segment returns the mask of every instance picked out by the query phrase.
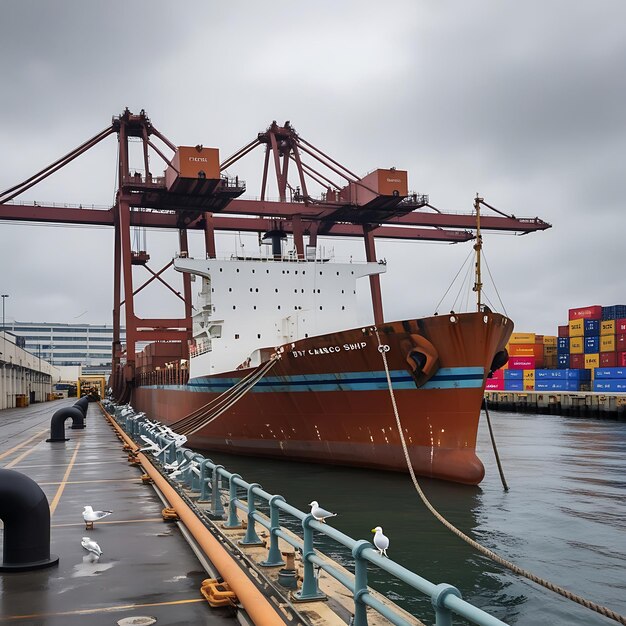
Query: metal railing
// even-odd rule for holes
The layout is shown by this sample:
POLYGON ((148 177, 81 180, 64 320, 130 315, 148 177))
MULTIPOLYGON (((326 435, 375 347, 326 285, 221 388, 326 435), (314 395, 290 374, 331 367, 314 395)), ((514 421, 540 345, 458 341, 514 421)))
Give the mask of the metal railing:
POLYGON ((279 538, 302 553, 303 575, 301 589, 293 594, 297 601, 310 601, 327 598, 317 585, 320 568, 350 591, 354 601, 354 626, 368 626, 366 608, 370 607, 390 622, 398 626, 412 626, 412 622, 370 593, 367 582, 367 565, 371 564, 429 597, 434 609, 436 626, 451 626, 454 614, 480 626, 506 626, 505 623, 462 599, 460 591, 448 583, 435 584, 381 555, 368 540, 355 540, 327 524, 316 521, 313 516, 292 506, 280 495, 267 493, 258 483, 249 483, 236 473, 230 472, 223 466, 181 445, 177 447, 174 433, 163 424, 147 419, 144 413, 136 414, 131 407, 112 407, 117 421, 140 446, 148 440, 154 442, 152 453, 161 466, 161 471, 171 467, 169 479, 187 490, 201 503, 205 502, 209 515, 226 520, 224 528, 242 528, 237 511, 243 512, 247 521, 245 535, 240 545, 265 545, 257 533, 257 526, 265 528, 269 534, 268 556, 259 565, 263 567, 285 566, 279 546, 279 538), (354 560, 354 576, 349 575, 340 567, 335 565, 313 548, 315 532, 349 549, 354 560), (299 520, 302 527, 302 538, 281 527, 281 514, 299 520), (260 502, 269 506, 269 517, 261 513, 257 507, 260 502), (222 499, 225 495, 227 514, 222 499))

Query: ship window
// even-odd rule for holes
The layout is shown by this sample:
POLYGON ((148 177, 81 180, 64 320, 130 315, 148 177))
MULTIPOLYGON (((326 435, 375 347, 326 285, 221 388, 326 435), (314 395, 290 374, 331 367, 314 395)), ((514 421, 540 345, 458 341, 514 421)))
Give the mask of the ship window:
POLYGON ((339 276, 339 272, 336 272, 336 275, 339 276))
POLYGON ((239 269, 238 267, 236 270, 236 271, 238 274, 240 270, 239 269))
POLYGON ((356 290, 353 290, 353 294, 356 294, 356 290))
POLYGON ((297 293, 297 289, 294 289, 294 293, 297 293))
POLYGON ((214 288, 212 288, 211 290, 212 294, 214 292, 214 288))
POLYGON ((250 292, 253 292, 253 288, 250 288, 250 292))
POLYGON ((233 305, 233 310, 235 310, 236 309, 236 305, 233 305))
POLYGON ((321 306, 318 308, 321 310, 324 308, 321 306))
POLYGON ((239 339, 239 334, 235 334, 234 338, 237 339, 239 339))
POLYGON ((260 339, 261 338, 261 334, 257 334, 257 338, 260 339))
POLYGON ((275 288, 275 292, 278 293, 279 289, 278 291, 278 288, 275 288))
POLYGON ((344 290, 342 288, 341 293, 344 294, 344 290))
POLYGON ((319 272, 320 276, 324 274, 321 273, 323 272, 321 271, 319 272))
POLYGON ((257 308, 256 304, 255 306, 254 304, 253 309, 256 310, 257 308))
POLYGON ((255 290, 258 294, 259 289, 257 288, 255 290))
POLYGON ((320 289, 317 289, 317 293, 320 293, 320 289))
POLYGON ((305 338, 308 338, 308 333, 305 333, 305 338))
POLYGON ((279 311, 281 308, 281 306, 279 305, 277 307, 279 311))
POLYGON ((224 271, 223 270, 223 268, 220 268, 220 272, 224 271))
POLYGON ((267 268, 266 273, 269 274, 270 272, 269 268, 268 270, 267 268))
POLYGON ((282 274, 285 274, 285 270, 282 270, 282 274))
POLYGON ((301 291, 303 294, 305 290, 303 289, 301 289, 301 291))
POLYGON ((351 274, 354 275, 354 271, 351 271, 351 274))
POLYGON ((345 310, 345 306, 340 307, 343 309, 341 310, 345 310))
POLYGON ((298 306, 296 304, 294 307, 294 310, 298 310, 298 306))
POLYGON ((252 273, 255 273, 255 269, 252 269, 252 273))
POLYGON ((232 292, 232 288, 229 288, 229 292, 232 292))

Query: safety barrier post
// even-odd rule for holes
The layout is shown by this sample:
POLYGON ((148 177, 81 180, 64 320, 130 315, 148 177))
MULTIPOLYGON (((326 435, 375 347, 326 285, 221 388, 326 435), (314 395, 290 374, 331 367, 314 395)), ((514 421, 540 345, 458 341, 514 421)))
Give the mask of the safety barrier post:
POLYGON ((253 483, 248 486, 247 493, 247 524, 246 533, 244 539, 239 542, 242 545, 264 545, 264 543, 257 534, 255 528, 255 523, 254 514, 256 510, 255 506, 253 489, 262 487, 257 483, 253 483))
POLYGON ((210 459, 205 459, 201 462, 200 469, 200 488, 201 492, 198 501, 204 503, 209 501, 208 496, 209 488, 213 488, 211 483, 208 477, 208 466, 214 466, 210 459))
POLYGON ((279 548, 277 532, 280 528, 279 512, 280 512, 276 502, 279 501, 285 502, 285 499, 279 495, 275 495, 269 500, 270 512, 270 527, 269 531, 270 535, 270 546, 266 560, 260 563, 261 566, 268 567, 281 566, 285 564, 282 558, 281 552, 279 548))
POLYGON ((451 585, 446 583, 441 583, 436 586, 431 596, 431 601, 435 609, 436 619, 435 626, 452 626, 452 611, 445 606, 444 603, 446 596, 450 594, 462 598, 461 592, 458 589, 451 585))
POLYGON ((367 619, 366 606, 362 599, 363 595, 368 593, 367 580, 367 562, 362 557, 362 552, 367 548, 372 548, 372 544, 365 540, 358 540, 352 549, 352 554, 355 560, 354 595, 354 626, 367 626, 368 622, 367 619))
POLYGON ((236 479, 242 480, 240 474, 230 474, 229 481, 229 511, 228 520, 224 527, 229 528, 240 528, 241 526, 237 514, 236 505, 237 501, 237 490, 236 479))
POLYGON ((218 470, 224 469, 224 465, 215 465, 213 468, 212 480, 211 485, 212 485, 211 500, 211 512, 214 516, 218 516, 222 517, 224 515, 225 511, 223 507, 220 494, 221 482, 221 475, 218 470))
MULTIPOLYGON (((189 469, 190 481, 190 488, 191 492, 196 493, 201 492, 201 484, 199 470, 192 465, 191 464, 189 469)), ((204 461, 204 457, 199 453, 194 455, 191 459, 192 462, 195 462, 200 464, 204 461)))
POLYGON ((314 555, 313 540, 313 530, 309 524, 315 519, 310 513, 302 520, 303 534, 303 552, 302 556, 303 566, 303 580, 301 589, 293 594, 295 601, 308 601, 320 599, 325 599, 327 596, 319 591, 318 582, 313 563, 310 561, 310 557, 314 555))

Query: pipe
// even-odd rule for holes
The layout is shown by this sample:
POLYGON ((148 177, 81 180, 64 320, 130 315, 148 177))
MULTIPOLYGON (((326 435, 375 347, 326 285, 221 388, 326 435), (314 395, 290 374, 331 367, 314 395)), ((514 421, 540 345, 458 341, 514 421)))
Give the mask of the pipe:
POLYGON ((37 483, 27 476, 14 470, 0 469, 0 517, 4 524, 3 553, 3 561, 0 565, 0 571, 23 571, 47 567, 58 564, 59 557, 50 553, 50 513, 48 501, 43 491, 37 483))
MULTIPOLYGON (((163 494, 202 549, 235 593, 256 626, 284 626, 284 621, 269 601, 256 587, 222 546, 187 505, 164 477, 160 474, 143 453, 138 453, 137 456, 146 472, 152 479, 154 483, 163 494)), ((105 412, 105 416, 128 445, 134 450, 138 450, 138 446, 130 439, 119 425, 105 412)))
POLYGON ((79 399, 79 400, 75 402, 73 406, 79 408, 82 412, 85 418, 87 416, 88 406, 90 401, 88 397, 89 396, 84 396, 79 399))
POLYGON ((80 429, 85 428, 84 416, 80 408, 72 406, 73 407, 64 407, 56 411, 51 418, 51 427, 50 438, 45 441, 50 442, 66 441, 68 440, 65 436, 64 422, 68 418, 72 417, 72 429, 80 429))

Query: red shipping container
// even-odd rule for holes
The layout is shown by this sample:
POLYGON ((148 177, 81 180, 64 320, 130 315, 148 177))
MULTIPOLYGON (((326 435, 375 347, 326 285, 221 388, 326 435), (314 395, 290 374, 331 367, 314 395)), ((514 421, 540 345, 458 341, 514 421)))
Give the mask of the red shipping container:
POLYGON ((585 354, 570 354, 570 368, 575 369, 585 369, 585 354))
POLYGON ((508 365, 509 369, 517 369, 528 370, 536 368, 536 361, 535 357, 529 356, 512 356, 509 358, 508 365))
POLYGON ((569 320, 584 319, 593 319, 602 320, 602 305, 590 305, 592 306, 570 309, 569 310, 569 320))
POLYGON ((626 333, 626 318, 624 318, 616 320, 615 325, 615 330, 616 334, 625 333, 626 333))
POLYGON ((616 351, 626 351, 626 333, 621 333, 623 334, 618 334, 616 337, 616 351))
POLYGON ((617 367, 617 352, 605 352, 600 354, 600 367, 604 368, 611 367, 617 367))
POLYGON ((558 337, 568 337, 569 335, 569 325, 562 325, 558 326, 558 337))
POLYGON ((617 355, 617 367, 626 367, 626 352, 618 352, 617 355))
POLYGON ((487 379, 485 387, 485 391, 500 391, 505 389, 505 383, 504 379, 497 379, 493 378, 491 379, 487 379))
POLYGON ((498 380, 502 379, 503 381, 504 377, 504 369, 499 369, 495 371, 494 370, 491 380, 493 380, 498 379, 498 380))

